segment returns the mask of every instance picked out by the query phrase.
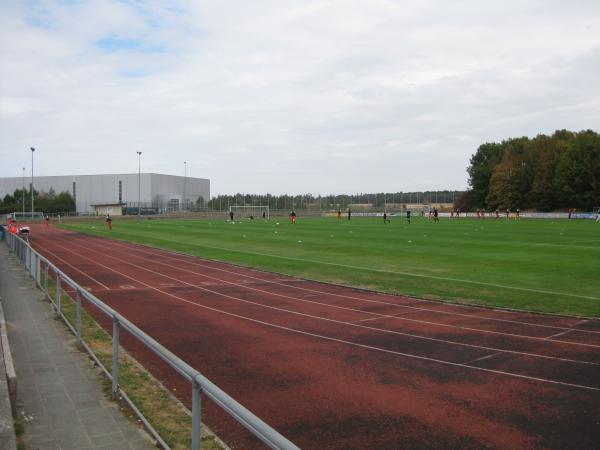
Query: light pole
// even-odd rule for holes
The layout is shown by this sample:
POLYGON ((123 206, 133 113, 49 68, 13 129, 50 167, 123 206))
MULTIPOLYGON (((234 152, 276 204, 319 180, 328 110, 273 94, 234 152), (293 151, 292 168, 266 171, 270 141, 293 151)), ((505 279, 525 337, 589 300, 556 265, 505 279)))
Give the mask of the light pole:
POLYGON ((25 215, 25 186, 24 182, 25 172, 25 167, 23 167, 22 176, 22 208, 23 218, 25 215))
POLYGON ((187 161, 184 161, 184 184, 183 201, 183 205, 185 209, 186 195, 186 191, 187 173, 187 161))
POLYGON ((33 156, 36 148, 30 147, 32 154, 31 152, 32 157, 31 170, 31 218, 33 221, 34 205, 34 193, 33 174, 33 156))
POLYGON ((138 218, 142 217, 141 216, 141 156, 142 152, 138 150, 137 155, 138 153, 138 218))

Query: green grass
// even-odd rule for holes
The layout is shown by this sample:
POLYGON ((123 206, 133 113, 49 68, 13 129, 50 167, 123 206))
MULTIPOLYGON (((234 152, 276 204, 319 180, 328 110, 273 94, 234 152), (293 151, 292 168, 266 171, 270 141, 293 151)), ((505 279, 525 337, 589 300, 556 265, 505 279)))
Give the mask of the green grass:
POLYGON ((99 221, 64 224, 67 229, 160 247, 199 256, 302 277, 392 293, 457 302, 590 317, 600 317, 600 225, 591 221, 542 220, 442 219, 437 223, 415 217, 410 225, 398 217, 392 219, 392 224, 384 225, 381 218, 354 218, 350 221, 331 218, 300 219, 294 226, 285 218, 275 218, 268 222, 243 220, 231 225, 223 220, 114 220, 111 233, 99 221))

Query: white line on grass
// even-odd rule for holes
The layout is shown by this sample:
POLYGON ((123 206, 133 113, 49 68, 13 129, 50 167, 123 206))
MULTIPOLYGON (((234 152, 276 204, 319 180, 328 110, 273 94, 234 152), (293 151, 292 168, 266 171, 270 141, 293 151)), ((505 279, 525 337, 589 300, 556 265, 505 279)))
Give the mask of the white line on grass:
POLYGON ((202 244, 196 244, 189 242, 184 243, 177 240, 161 238, 164 240, 174 242, 182 245, 203 248, 207 248, 226 252, 230 252, 282 259, 309 263, 314 264, 319 264, 337 267, 380 273, 386 273, 411 277, 433 279, 443 281, 450 281, 499 288, 559 296, 563 296, 594 300, 600 300, 600 297, 592 296, 587 296, 564 292, 559 292, 530 288, 506 285, 456 278, 413 273, 401 271, 396 271, 343 264, 330 262, 285 256, 256 252, 213 246, 202 244))

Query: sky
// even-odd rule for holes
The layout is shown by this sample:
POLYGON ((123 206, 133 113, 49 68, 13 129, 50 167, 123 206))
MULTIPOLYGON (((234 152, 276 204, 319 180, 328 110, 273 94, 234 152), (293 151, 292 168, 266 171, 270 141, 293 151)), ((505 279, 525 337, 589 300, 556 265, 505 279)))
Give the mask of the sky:
POLYGON ((34 175, 138 173, 138 150, 141 171, 211 179, 211 194, 256 193, 324 194, 467 189, 469 160, 480 144, 514 137, 553 133, 557 129, 600 129, 600 0, 507 0, 425 0, 421 1, 355 0, 150 1, 0 0, 0 177, 20 177, 24 166, 29 177, 31 169, 31 147, 35 147, 34 175))

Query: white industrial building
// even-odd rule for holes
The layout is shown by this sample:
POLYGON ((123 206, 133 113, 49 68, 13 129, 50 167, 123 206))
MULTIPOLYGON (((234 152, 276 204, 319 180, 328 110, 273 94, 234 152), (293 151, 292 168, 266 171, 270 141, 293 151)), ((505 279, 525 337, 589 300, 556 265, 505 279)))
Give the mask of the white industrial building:
MULTIPOLYGON (((120 214, 120 208, 141 208, 143 212, 160 212, 186 209, 195 205, 200 196, 206 205, 210 198, 210 180, 206 179, 150 173, 132 173, 124 174, 45 176, 34 177, 33 181, 34 189, 38 192, 49 192, 51 188, 57 193, 68 191, 75 200, 77 212, 81 214, 102 214, 107 213, 120 214)), ((0 199, 7 194, 13 194, 15 190, 20 189, 25 185, 25 189, 29 191, 32 178, 13 177, 15 178, 0 178, 0 199)))

